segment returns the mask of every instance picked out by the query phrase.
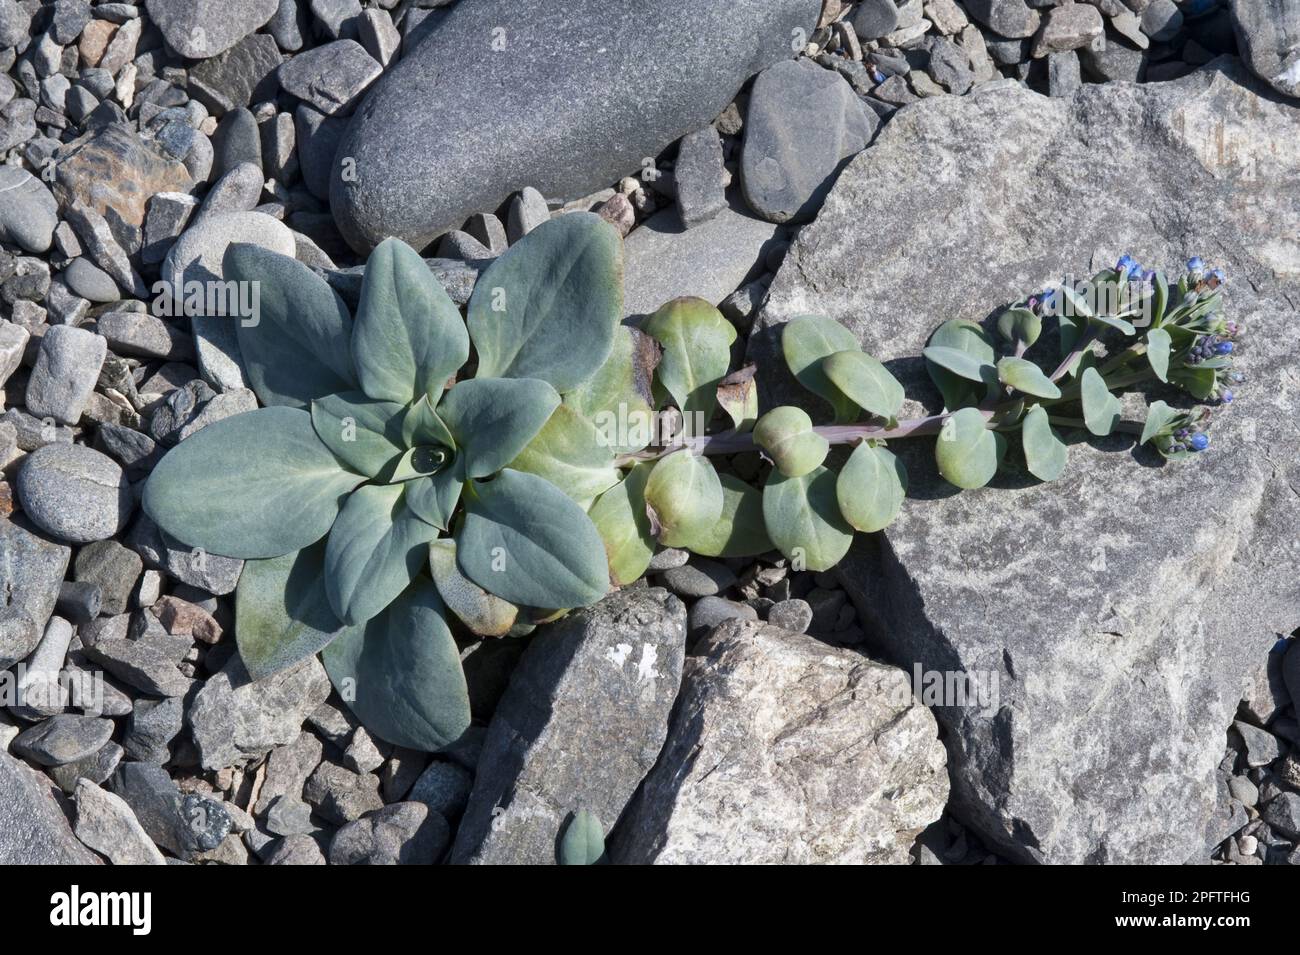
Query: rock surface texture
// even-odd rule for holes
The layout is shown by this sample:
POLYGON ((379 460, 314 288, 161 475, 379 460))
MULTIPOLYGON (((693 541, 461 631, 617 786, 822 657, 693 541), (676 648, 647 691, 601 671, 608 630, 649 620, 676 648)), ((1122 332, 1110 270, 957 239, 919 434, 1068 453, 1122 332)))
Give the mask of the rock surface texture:
POLYGON ((57 802, 50 782, 38 772, 6 752, 0 752, 0 863, 7 865, 76 865, 95 864, 99 861, 75 836, 63 807, 57 802))
POLYGON ((755 622, 728 621, 701 642, 687 660, 667 745, 615 833, 611 857, 615 862, 639 864, 904 864, 915 837, 941 814, 949 793, 944 751, 933 715, 913 699, 907 676, 898 669, 871 661, 854 650, 830 646, 816 639, 755 622))
POLYGON ((1230 9, 1242 57, 1256 74, 1283 94, 1300 98, 1300 4, 1292 0, 1231 0, 1230 9))
POLYGON ((545 640, 533 642, 524 654, 490 724, 479 763, 479 771, 452 853, 453 863, 555 864, 556 838, 572 813, 585 808, 610 829, 659 755, 681 679, 686 633, 686 611, 680 600, 659 589, 621 591, 547 631, 545 640))
POLYGON ((1272 95, 1228 59, 1174 83, 1086 87, 1071 99, 1052 99, 1009 85, 961 99, 942 97, 900 111, 871 148, 847 166, 819 219, 802 232, 773 285, 750 356, 772 362, 782 322, 802 312, 820 311, 842 322, 931 409, 939 404, 916 357, 939 319, 981 319, 1025 289, 1111 266, 1122 253, 1173 267, 1200 253, 1228 271, 1228 315, 1249 328, 1241 359, 1253 384, 1238 402, 1215 415, 1212 452, 1188 465, 1162 465, 1126 438, 1094 439, 1072 432, 1067 472, 1053 485, 1000 477, 991 488, 958 494, 936 482, 930 446, 907 456, 913 484, 899 520, 886 531, 877 555, 860 548, 840 576, 876 625, 876 649, 898 664, 996 678, 1000 701, 990 716, 972 707, 941 706, 957 804, 984 835, 1020 859, 1065 863, 1176 863, 1205 856, 1224 732, 1241 697, 1243 680, 1277 638, 1300 624, 1300 587, 1296 575, 1299 380, 1295 328, 1300 316, 1300 155, 1300 109, 1272 95))
POLYGON ((819 0, 742 0, 726 4, 666 0, 647 6, 613 6, 601 0, 568 0, 541 20, 525 6, 500 0, 456 5, 434 33, 412 51, 365 97, 335 157, 355 160, 355 181, 345 181, 343 166, 336 160, 331 188, 332 210, 343 234, 354 247, 364 250, 393 234, 419 248, 477 211, 493 209, 528 185, 553 198, 577 198, 637 170, 675 140, 715 119, 747 78, 780 59, 791 58, 794 30, 812 31, 820 10, 819 0))

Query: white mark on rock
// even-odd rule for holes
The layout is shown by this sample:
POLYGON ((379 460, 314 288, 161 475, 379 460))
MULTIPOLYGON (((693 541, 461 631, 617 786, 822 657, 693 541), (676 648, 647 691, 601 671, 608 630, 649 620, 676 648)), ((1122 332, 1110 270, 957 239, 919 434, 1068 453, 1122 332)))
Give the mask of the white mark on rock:
POLYGON ((641 659, 638 664, 637 681, 647 681, 656 679, 659 675, 655 665, 657 661, 657 647, 650 644, 644 644, 641 659))
POLYGON ((620 643, 613 648, 607 650, 605 654, 606 658, 612 662, 617 669, 622 669, 632 650, 631 644, 620 643))

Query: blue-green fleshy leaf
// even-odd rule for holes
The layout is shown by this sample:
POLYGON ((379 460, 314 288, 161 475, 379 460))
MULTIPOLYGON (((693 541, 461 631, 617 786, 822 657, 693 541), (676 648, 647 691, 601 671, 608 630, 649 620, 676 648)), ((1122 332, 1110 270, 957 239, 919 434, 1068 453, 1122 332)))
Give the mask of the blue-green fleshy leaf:
POLYGON ((379 612, 407 587, 418 572, 426 556, 425 546, 438 535, 437 529, 416 516, 406 505, 404 484, 380 485, 364 486, 350 495, 329 534, 325 557, 326 590, 332 609, 340 619, 349 624, 363 623, 379 612))
POLYGON ((461 495, 463 482, 456 468, 449 467, 435 474, 410 480, 404 485, 406 492, 406 504, 414 514, 424 521, 444 531, 449 528, 452 515, 461 495))
POLYGON ((235 600, 236 623, 235 636, 241 659, 253 680, 262 679, 288 668, 321 650, 348 629, 331 611, 326 595, 324 565, 325 542, 319 542, 281 557, 247 561, 240 577, 235 600))
POLYGON ((344 469, 316 434, 308 412, 285 407, 270 407, 240 414, 210 424, 179 443, 161 461, 150 476, 143 495, 143 509, 164 531, 183 543, 222 556, 241 558, 278 557, 312 544, 328 532, 348 493, 365 479, 362 475, 344 469))
POLYGON ((437 751, 457 741, 470 726, 470 705, 457 645, 446 622, 445 609, 432 580, 421 574, 381 612, 363 626, 349 629, 326 647, 321 656, 332 683, 346 704, 371 734, 392 744, 419 751, 437 751))
POLYGON ((603 542, 591 519, 575 502, 548 481, 531 474, 505 469, 489 482, 472 482, 466 501, 464 522, 457 537, 457 561, 464 575, 487 591, 515 604, 545 608, 565 608, 592 605, 608 590, 608 568, 603 542))
POLYGON ((258 291, 255 316, 238 319, 236 335, 250 386, 264 405, 306 408, 312 400, 331 393, 355 390, 358 384, 350 345, 354 325, 346 305, 326 281, 297 260, 243 242, 229 246, 222 261, 225 280, 247 283, 258 291))
POLYGON ((485 477, 503 468, 519 454, 540 431, 560 402, 559 394, 545 381, 523 378, 477 378, 459 383, 448 391, 436 409, 458 446, 458 459, 468 478, 485 477))
POLYGON ((393 402, 372 400, 359 391, 329 395, 313 400, 311 407, 312 422, 318 437, 346 467, 372 478, 404 450, 401 431, 404 410, 402 406, 393 402))
POLYGON ((612 225, 593 213, 571 213, 552 220, 531 231, 502 255, 480 276, 468 305, 467 324, 479 357, 479 377, 541 379, 562 393, 577 387, 597 372, 610 354, 615 330, 623 319, 622 269, 622 239, 612 225))
POLYGON ((352 343, 361 388, 369 397, 408 404, 426 393, 436 402, 447 382, 469 358, 469 336, 458 310, 420 256, 399 239, 389 238, 375 248, 366 264, 352 343))

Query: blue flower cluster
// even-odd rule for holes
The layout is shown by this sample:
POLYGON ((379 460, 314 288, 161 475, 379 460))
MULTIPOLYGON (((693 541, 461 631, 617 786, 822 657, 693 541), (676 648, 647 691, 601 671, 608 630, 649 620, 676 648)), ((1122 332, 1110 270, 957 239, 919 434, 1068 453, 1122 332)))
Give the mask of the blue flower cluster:
POLYGON ((1186 360, 1187 364, 1194 365, 1211 358, 1227 356, 1233 353, 1235 346, 1233 342, 1220 335, 1209 334, 1200 336, 1189 352, 1186 360))
POLYGON ((1169 447, 1169 453, 1179 453, 1184 451, 1197 452, 1206 450, 1209 446, 1209 437, 1206 433, 1188 428, 1183 428, 1174 432, 1175 443, 1169 447))

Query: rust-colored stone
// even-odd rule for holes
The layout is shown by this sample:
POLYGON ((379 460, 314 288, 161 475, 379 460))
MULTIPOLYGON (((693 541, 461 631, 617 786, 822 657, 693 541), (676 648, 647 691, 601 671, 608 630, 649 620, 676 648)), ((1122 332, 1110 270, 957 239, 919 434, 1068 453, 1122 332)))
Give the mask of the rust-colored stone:
POLYGON ((97 19, 87 24, 81 33, 79 47, 81 59, 84 65, 88 67, 97 67, 114 35, 117 30, 117 26, 109 21, 97 19))
POLYGON ((56 179, 54 193, 62 209, 79 199, 105 217, 112 208, 124 221, 136 227, 143 223, 148 198, 162 192, 189 192, 194 183, 184 165, 161 155, 126 125, 111 124, 98 131, 86 134, 61 148, 56 154, 56 179))
POLYGON ((191 636, 207 644, 214 644, 220 640, 223 630, 215 619, 204 609, 194 604, 171 595, 166 595, 153 605, 152 611, 170 635, 191 636))

